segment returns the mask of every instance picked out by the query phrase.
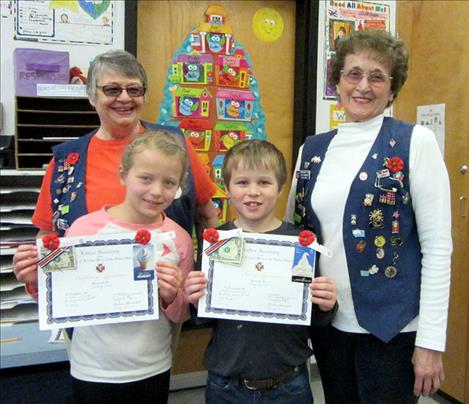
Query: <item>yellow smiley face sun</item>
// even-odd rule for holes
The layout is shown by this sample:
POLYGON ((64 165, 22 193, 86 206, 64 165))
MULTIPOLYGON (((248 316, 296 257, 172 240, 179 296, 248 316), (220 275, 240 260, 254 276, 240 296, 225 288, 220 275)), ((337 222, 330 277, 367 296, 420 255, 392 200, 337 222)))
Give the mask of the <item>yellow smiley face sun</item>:
POLYGON ((257 10, 253 17, 252 22, 253 31, 258 38, 263 41, 268 42, 273 42, 279 39, 283 33, 284 27, 284 23, 282 18, 280 14, 275 10, 271 8, 262 8, 257 10))

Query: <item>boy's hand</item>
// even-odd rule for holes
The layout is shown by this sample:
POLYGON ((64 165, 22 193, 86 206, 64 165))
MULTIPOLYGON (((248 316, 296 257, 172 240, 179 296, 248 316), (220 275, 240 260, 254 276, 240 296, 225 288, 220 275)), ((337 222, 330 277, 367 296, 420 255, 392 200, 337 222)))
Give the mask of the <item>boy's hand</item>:
POLYGON ((36 245, 19 245, 14 255, 13 260, 13 270, 15 275, 18 280, 23 282, 30 286, 37 288, 38 275, 37 272, 37 266, 38 254, 36 245))
POLYGON ((200 271, 191 271, 188 275, 185 282, 184 289, 187 296, 191 304, 197 307, 199 299, 204 295, 206 290, 207 284, 207 280, 204 273, 200 271))
POLYGON ((318 277, 313 279, 313 281, 309 286, 311 294, 311 300, 313 304, 317 304, 320 310, 325 311, 329 311, 334 307, 337 300, 337 290, 334 282, 330 278, 326 277, 318 277))
POLYGON ((172 263, 166 262, 159 262, 155 264, 158 278, 159 294, 165 305, 169 305, 173 302, 176 297, 177 293, 181 286, 182 280, 182 272, 180 268, 176 265, 172 263))

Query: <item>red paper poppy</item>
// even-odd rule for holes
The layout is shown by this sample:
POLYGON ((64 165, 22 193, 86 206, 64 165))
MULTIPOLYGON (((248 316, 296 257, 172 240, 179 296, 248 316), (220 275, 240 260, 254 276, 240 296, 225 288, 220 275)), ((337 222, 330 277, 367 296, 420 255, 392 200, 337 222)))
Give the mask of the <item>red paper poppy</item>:
POLYGON ((214 243, 218 241, 219 239, 219 234, 217 230, 213 228, 209 228, 205 230, 203 234, 203 238, 210 243, 214 243))
POLYGON ((398 157, 390 157, 387 162, 387 166, 390 171, 394 173, 400 171, 402 171, 404 167, 404 163, 402 159, 398 157))
POLYGON ((148 244, 151 238, 151 234, 148 230, 144 229, 139 229, 141 230, 138 230, 135 237, 135 241, 140 244, 148 244))
POLYGON ((303 246, 308 246, 314 242, 316 238, 315 234, 309 230, 304 230, 300 232, 298 236, 299 238, 299 243, 303 246))
POLYGON ((70 165, 74 165, 79 161, 80 157, 79 153, 75 152, 73 152, 67 155, 67 161, 70 165))
POLYGON ((52 234, 47 234, 42 237, 43 246, 48 249, 50 250, 54 250, 58 248, 60 244, 60 241, 58 235, 51 233, 52 234))

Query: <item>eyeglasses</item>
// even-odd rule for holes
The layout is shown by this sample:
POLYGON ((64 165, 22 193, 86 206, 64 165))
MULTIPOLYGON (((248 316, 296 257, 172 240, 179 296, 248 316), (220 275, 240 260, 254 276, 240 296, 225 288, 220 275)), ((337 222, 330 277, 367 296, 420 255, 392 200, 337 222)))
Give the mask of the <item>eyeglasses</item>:
POLYGON ((347 71, 341 70, 341 73, 346 81, 350 84, 355 85, 359 84, 363 79, 366 76, 369 84, 373 86, 381 86, 385 84, 388 80, 392 80, 394 78, 383 72, 378 71, 365 73, 358 69, 352 69, 347 71))
POLYGON ((142 86, 134 85, 123 87, 111 84, 107 85, 101 86, 95 86, 99 89, 107 96, 112 97, 117 97, 125 90, 130 97, 140 97, 144 95, 146 91, 146 88, 142 86))

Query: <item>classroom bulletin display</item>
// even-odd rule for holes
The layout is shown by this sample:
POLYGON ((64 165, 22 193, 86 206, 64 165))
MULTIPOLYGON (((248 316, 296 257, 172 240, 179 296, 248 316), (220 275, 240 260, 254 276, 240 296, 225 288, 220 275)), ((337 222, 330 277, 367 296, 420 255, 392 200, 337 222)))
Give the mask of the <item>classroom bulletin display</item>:
POLYGON ((95 1, 83 0, 16 0, 14 12, 15 20, 15 40, 27 40, 52 43, 94 45, 112 45, 114 30, 114 1, 108 0, 95 1))
POLYGON ((207 172, 217 186, 217 191, 212 200, 219 211, 219 225, 227 221, 228 199, 221 174, 221 170, 225 153, 236 144, 248 139, 266 139, 265 128, 265 116, 261 107, 258 83, 253 75, 250 59, 243 46, 235 41, 231 25, 226 23, 227 15, 223 7, 212 3, 205 12, 206 20, 193 28, 174 55, 169 67, 162 102, 160 106, 158 124, 170 126, 178 126, 190 141, 201 158, 207 172))

